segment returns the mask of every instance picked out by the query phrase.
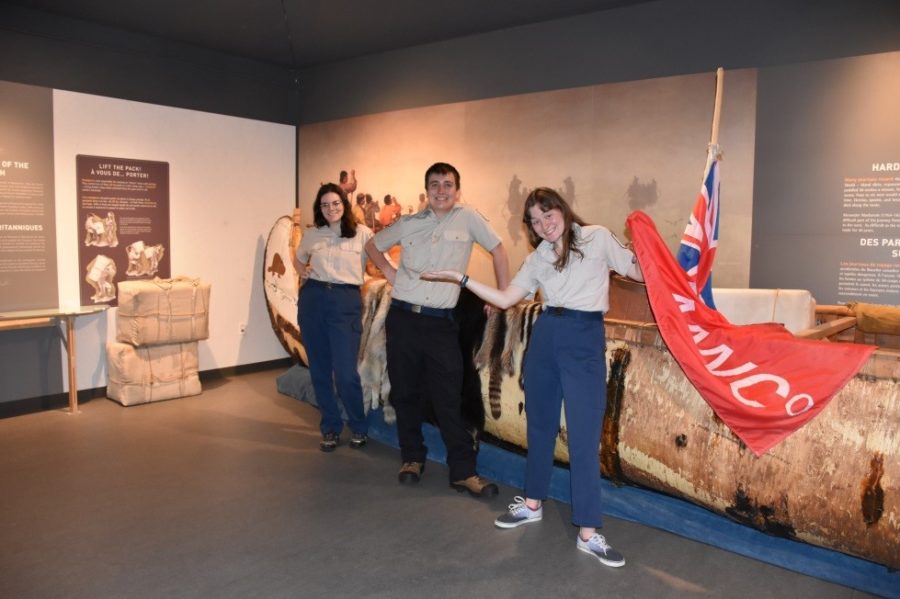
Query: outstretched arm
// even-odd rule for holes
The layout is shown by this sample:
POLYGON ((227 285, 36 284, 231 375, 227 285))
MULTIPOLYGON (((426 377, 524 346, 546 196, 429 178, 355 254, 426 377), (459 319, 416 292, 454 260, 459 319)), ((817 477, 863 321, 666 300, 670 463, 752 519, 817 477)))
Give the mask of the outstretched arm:
POLYGON ((456 271, 447 270, 426 272, 420 275, 422 279, 436 281, 448 281, 462 285, 462 280, 466 279, 465 287, 487 302, 504 309, 516 304, 528 295, 527 291, 514 285, 508 285, 505 289, 500 290, 472 279, 456 271))

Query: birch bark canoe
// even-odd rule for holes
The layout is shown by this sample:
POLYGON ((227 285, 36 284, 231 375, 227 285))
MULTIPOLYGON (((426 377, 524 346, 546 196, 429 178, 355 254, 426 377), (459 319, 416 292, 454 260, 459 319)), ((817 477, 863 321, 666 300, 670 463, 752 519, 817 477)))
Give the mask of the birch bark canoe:
MULTIPOLYGON (((602 474, 617 483, 637 485, 679 497, 764 532, 855 555, 897 570, 900 563, 900 350, 881 347, 820 415, 761 457, 756 457, 715 415, 684 375, 658 334, 642 285, 622 282, 613 276, 606 330, 608 374, 607 407, 600 450, 602 474)), ((526 449, 526 415, 519 377, 530 330, 529 320, 539 312, 523 304, 489 318, 482 349, 490 334, 499 335, 504 346, 478 366, 485 416, 484 431, 501 441, 526 449), (523 319, 514 331, 520 343, 507 346, 508 322, 523 319), (510 370, 495 362, 505 358, 510 370)), ((291 261, 292 220, 282 216, 270 233, 265 254, 264 284, 273 331, 291 355, 306 364, 301 334, 296 319, 296 274, 291 261)), ((807 336, 846 339, 861 338, 833 320, 807 336)), ((364 376, 365 396, 377 398, 389 382, 364 376)), ((561 419, 555 459, 568 462, 565 421, 561 419)), ((379 293, 379 303, 391 299, 383 285, 364 285, 362 293, 379 293)), ((366 329, 365 339, 384 339, 366 329)), ((360 358, 367 360, 376 352, 364 350, 360 358)), ((384 371, 369 364, 370 373, 384 371)), ((840 310, 833 318, 848 318, 840 310)))

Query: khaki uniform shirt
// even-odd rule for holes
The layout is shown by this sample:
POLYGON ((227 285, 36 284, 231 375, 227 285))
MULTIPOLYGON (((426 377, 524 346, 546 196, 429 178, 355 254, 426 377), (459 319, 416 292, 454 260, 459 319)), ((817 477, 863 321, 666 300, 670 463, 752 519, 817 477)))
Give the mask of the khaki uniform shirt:
POLYGON ((609 270, 613 269, 624 277, 635 260, 633 253, 622 245, 607 228, 597 225, 580 226, 574 223, 572 229, 580 243, 579 248, 584 254, 583 258, 571 253, 568 263, 561 273, 556 270, 554 264, 558 258, 551 243, 545 240, 528 256, 510 284, 533 293, 539 288, 545 305, 583 311, 606 312, 609 308, 609 270))
POLYGON ((466 272, 474 242, 491 252, 501 241, 482 215, 470 207, 456 204, 443 219, 439 219, 430 207, 418 213, 404 216, 374 236, 374 245, 381 253, 400 243, 402 249, 399 265, 391 297, 414 304, 437 308, 452 308, 457 304, 460 288, 454 283, 426 281, 419 278, 422 272, 447 269, 466 272))
POLYGON ((340 238, 340 229, 335 230, 328 226, 307 229, 304 233, 297 251, 297 258, 300 263, 312 266, 311 278, 325 282, 358 285, 362 285, 364 281, 363 275, 367 258, 364 246, 374 234, 366 225, 357 225, 356 236, 352 238, 340 238))

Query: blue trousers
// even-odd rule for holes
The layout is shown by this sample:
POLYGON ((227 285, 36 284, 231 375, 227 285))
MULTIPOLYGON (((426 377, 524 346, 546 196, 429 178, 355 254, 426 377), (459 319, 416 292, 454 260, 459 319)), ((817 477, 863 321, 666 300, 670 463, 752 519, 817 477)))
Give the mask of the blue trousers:
POLYGON ((555 441, 560 429, 561 404, 564 400, 570 462, 570 473, 573 522, 577 527, 602 527, 599 449, 606 403, 606 370, 604 325, 601 313, 569 312, 558 314, 549 309, 540 316, 535 324, 524 364, 524 379, 528 445, 525 488, 526 498, 547 499, 553 465, 553 454, 555 441))
POLYGON ((351 432, 367 434, 367 423, 357 363, 361 333, 361 297, 358 287, 338 286, 329 287, 310 279, 303 285, 298 306, 298 320, 309 363, 310 376, 321 415, 320 429, 323 434, 330 432, 340 434, 343 428, 343 421, 334 391, 336 385, 338 394, 346 412, 351 432))

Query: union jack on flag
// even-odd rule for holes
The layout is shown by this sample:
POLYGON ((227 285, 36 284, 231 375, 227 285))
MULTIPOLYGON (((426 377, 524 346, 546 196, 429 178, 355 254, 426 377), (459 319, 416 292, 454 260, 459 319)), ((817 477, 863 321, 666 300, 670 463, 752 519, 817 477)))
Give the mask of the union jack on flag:
POLYGON ((697 291, 703 301, 708 307, 715 309, 712 294, 712 280, 711 273, 718 242, 719 224, 719 164, 720 152, 717 146, 711 144, 708 155, 703 184, 682 238, 677 256, 678 262, 687 274, 691 288, 697 291))

